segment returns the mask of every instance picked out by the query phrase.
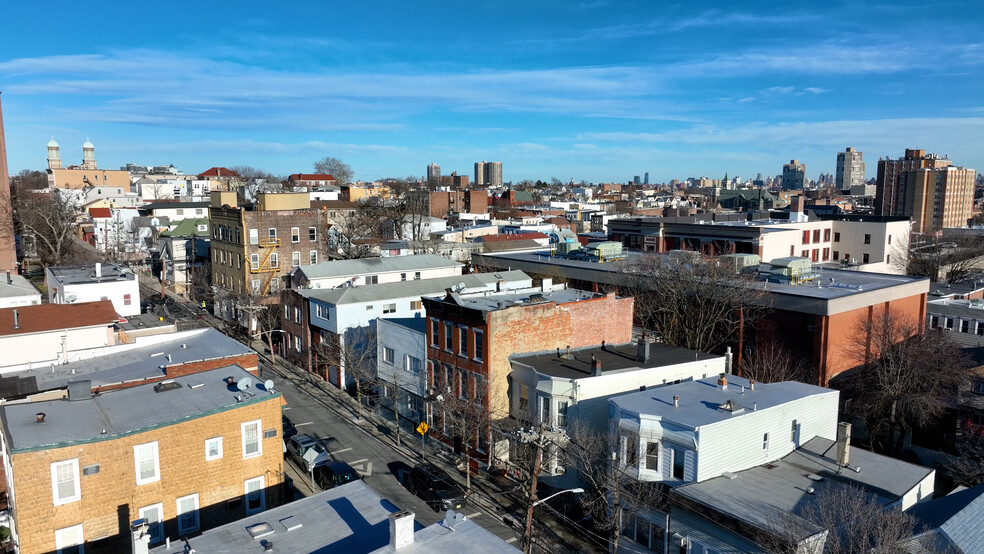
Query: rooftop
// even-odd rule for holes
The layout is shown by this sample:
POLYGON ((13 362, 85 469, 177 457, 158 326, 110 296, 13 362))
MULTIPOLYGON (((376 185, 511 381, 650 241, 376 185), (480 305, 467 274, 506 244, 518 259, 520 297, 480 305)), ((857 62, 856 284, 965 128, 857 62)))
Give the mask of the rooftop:
POLYGON ((137 208, 141 211, 146 211, 160 209, 177 209, 200 208, 207 208, 211 205, 210 201, 196 201, 192 202, 170 201, 159 201, 142 205, 137 208))
POLYGON ((231 376, 235 383, 244 378, 255 379, 252 375, 235 365, 174 379, 182 387, 157 393, 154 385, 148 384, 105 393, 82 400, 65 399, 0 406, 0 412, 10 443, 11 453, 42 450, 114 439, 145 431, 236 408, 237 406, 261 402, 274 397, 279 399, 281 392, 263 390, 262 385, 250 388, 256 392, 251 395, 240 392, 235 385, 228 385, 224 379, 231 376), (36 423, 36 413, 44 413, 46 417, 43 423, 36 423), (237 395, 242 398, 242 403, 236 400, 237 395))
MULTIPOLYGON (((453 302, 463 307, 486 312, 501 310, 517 306, 525 306, 537 304, 551 303, 562 304, 594 299, 602 298, 606 295, 577 289, 557 288, 545 291, 541 288, 534 288, 530 287, 520 292, 510 291, 480 295, 462 295, 455 293, 444 297, 445 302, 453 302)), ((499 274, 485 274, 489 275, 501 275, 499 274)))
POLYGON ((933 469, 912 464, 851 446, 849 468, 841 469, 834 458, 836 451, 833 440, 816 437, 782 459, 733 474, 677 487, 671 493, 711 508, 718 512, 760 529, 771 529, 776 523, 792 516, 800 528, 803 538, 820 531, 819 527, 802 518, 803 512, 828 490, 849 486, 861 486, 870 496, 870 501, 885 505, 895 502, 933 472, 933 469), (807 492, 812 487, 814 494, 807 492))
POLYGON ((561 351, 559 357, 557 351, 528 355, 513 356, 510 360, 533 367, 537 372, 553 377, 566 379, 592 376, 592 357, 601 363, 602 375, 628 369, 663 367, 694 361, 718 358, 718 356, 702 353, 661 343, 650 343, 650 358, 648 362, 638 361, 637 356, 637 342, 615 345, 597 346, 572 350, 568 359, 566 351, 561 351))
POLYGON ((347 277, 368 274, 427 269, 462 267, 460 263, 432 254, 422 254, 410 256, 386 257, 343 260, 338 260, 303 266, 295 270, 311 280, 336 277, 347 277))
POLYGON ((190 218, 182 220, 171 230, 161 232, 159 236, 166 237, 187 237, 192 236, 209 238, 209 218, 190 218), (206 230, 198 230, 198 225, 204 225, 206 230))
POLYGON ((129 281, 136 280, 136 276, 129 268, 113 264, 96 264, 49 267, 45 270, 63 285, 119 281, 129 281), (99 275, 97 278, 97 270, 99 275))
POLYGON ((426 332, 426 318, 420 317, 415 318, 396 318, 384 320, 386 323, 400 326, 415 332, 422 334, 426 332))
POLYGON ((517 288, 530 285, 532 281, 526 274, 520 271, 506 271, 495 273, 480 273, 445 277, 350 287, 342 287, 330 289, 302 289, 297 291, 303 296, 329 304, 339 305, 359 303, 398 298, 419 297, 440 294, 447 289, 464 284, 463 293, 493 289, 498 281, 505 281, 507 286, 517 288))
POLYGON ((913 507, 909 513, 918 520, 917 528, 921 525, 930 529, 929 536, 917 541, 931 547, 927 549, 913 548, 914 544, 909 546, 906 552, 984 552, 984 527, 980 524, 984 516, 984 484, 975 487, 953 492, 946 496, 913 507))
POLYGON ((641 415, 658 417, 665 421, 692 429, 779 406, 806 397, 825 394, 837 395, 838 391, 794 381, 771 383, 757 383, 752 391, 749 380, 729 374, 727 378, 727 390, 723 390, 717 385, 718 376, 622 395, 614 398, 610 401, 624 411, 637 413, 641 415), (728 411, 718 408, 729 401, 743 407, 743 411, 728 411), (674 408, 674 396, 679 396, 679 406, 674 408))
POLYGON ((40 292, 34 287, 28 279, 20 275, 11 272, 9 276, 4 274, 0 274, 0 298, 28 296, 40 296, 40 292), (10 281, 8 284, 8 277, 10 281))
POLYGON ((92 326, 109 326, 114 324, 119 317, 110 300, 101 300, 96 302, 89 302, 73 304, 43 304, 0 309, 0 336, 4 336, 92 326), (17 311, 19 327, 14 329, 14 311, 17 311))
MULTIPOLYGON (((390 552, 389 514, 398 511, 398 507, 382 497, 362 481, 353 482, 283 505, 207 531, 189 540, 189 546, 199 552, 261 552, 267 543, 276 548, 274 552, 294 552, 299 553, 332 552, 359 554, 390 552), (263 523, 269 527, 254 527, 263 523)), ((452 532, 438 523, 426 528, 415 522, 414 542, 400 549, 400 553, 516 552, 516 549, 471 521, 467 519, 456 524, 452 532)), ((178 541, 168 546, 162 545, 150 550, 156 554, 180 554, 186 552, 184 542, 178 541)))
POLYGON ((110 346, 91 352, 92 357, 61 365, 40 367, 31 370, 12 372, 7 376, 34 377, 39 390, 63 389, 71 380, 88 379, 96 387, 163 377, 165 373, 161 366, 166 365, 170 366, 204 360, 212 360, 253 353, 252 349, 214 329, 208 328, 137 338, 135 343, 110 346))

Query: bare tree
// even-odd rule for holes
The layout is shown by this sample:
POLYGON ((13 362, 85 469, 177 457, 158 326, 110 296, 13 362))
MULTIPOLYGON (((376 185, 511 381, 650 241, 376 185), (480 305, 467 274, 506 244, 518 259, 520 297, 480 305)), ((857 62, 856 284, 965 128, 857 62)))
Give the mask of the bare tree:
POLYGON ((252 200, 256 198, 256 194, 259 190, 260 182, 269 179, 276 179, 276 177, 270 173, 248 165, 238 165, 228 168, 237 173, 237 175, 229 180, 228 185, 230 190, 238 192, 242 194, 244 198, 252 200))
POLYGON ((445 427, 449 436, 464 457, 467 490, 471 490, 471 472, 472 452, 479 449, 480 443, 485 443, 489 433, 492 420, 489 404, 490 390, 486 381, 463 369, 457 369, 451 376, 452 382, 448 383, 448 376, 445 371, 441 381, 445 389, 441 403, 445 427))
POLYGON ((75 230, 75 219, 78 212, 78 208, 72 195, 60 194, 57 190, 47 191, 30 188, 31 180, 19 180, 16 187, 12 189, 12 215, 16 228, 21 234, 33 236, 37 249, 37 253, 44 265, 60 265, 73 247, 72 237, 75 230))
POLYGON ((320 160, 314 162, 313 166, 315 173, 322 174, 329 174, 334 177, 336 184, 341 185, 349 184, 352 180, 354 174, 349 164, 345 163, 338 159, 330 156, 328 156, 320 160))
POLYGON ((720 351, 727 345, 737 345, 737 351, 741 351, 745 335, 763 311, 764 292, 752 278, 735 272, 733 266, 714 263, 705 259, 697 251, 674 256, 646 255, 621 264, 620 290, 635 297, 635 314, 636 324, 657 334, 663 342, 676 346, 704 352, 720 351))
POLYGON ((902 454, 906 440, 913 429, 925 427, 934 422, 944 413, 948 400, 954 398, 960 385, 970 377, 970 362, 950 339, 938 333, 925 334, 922 321, 886 309, 872 317, 860 317, 855 324, 852 342, 845 347, 848 355, 865 362, 863 367, 845 380, 845 396, 853 400, 853 404, 865 421, 872 446, 897 456, 902 454))
POLYGON ((326 242, 326 249, 334 257, 344 259, 353 259, 364 258, 372 256, 372 246, 381 244, 381 227, 377 207, 378 199, 370 199, 358 204, 357 208, 335 218, 332 222, 322 221, 322 236, 326 242))
POLYGON ((328 337, 312 347, 316 365, 321 369, 338 369, 343 377, 339 385, 345 387, 350 381, 352 385, 351 391, 356 398, 358 419, 362 420, 363 396, 374 394, 378 384, 376 341, 376 332, 368 327, 359 327, 345 331, 343 335, 331 333, 328 337))
POLYGON ((959 237, 943 239, 942 237, 913 234, 909 241, 910 248, 907 268, 910 275, 929 277, 933 281, 961 282, 976 273, 980 273, 984 267, 984 240, 977 237, 959 237))
POLYGON ((762 540, 767 551, 779 553, 806 551, 828 554, 852 554, 864 552, 876 554, 887 554, 901 551, 901 543, 914 535, 917 529, 916 521, 913 516, 894 508, 885 508, 861 487, 835 482, 820 483, 810 501, 797 510, 778 516, 767 531, 773 536, 762 540))
POLYGON ((808 374, 809 368, 802 358, 796 356, 777 342, 770 342, 756 346, 753 353, 749 356, 743 356, 738 366, 738 372, 740 376, 763 383, 769 383, 796 380, 806 381, 810 379, 808 374))

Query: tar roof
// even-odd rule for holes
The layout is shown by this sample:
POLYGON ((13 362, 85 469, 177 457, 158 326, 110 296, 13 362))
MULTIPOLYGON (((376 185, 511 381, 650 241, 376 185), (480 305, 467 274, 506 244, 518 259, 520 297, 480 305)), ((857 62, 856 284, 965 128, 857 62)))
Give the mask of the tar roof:
POLYGON ((302 295, 325 303, 337 305, 357 303, 396 298, 414 297, 439 294, 447 289, 463 283, 465 285, 464 292, 471 290, 485 290, 490 286, 501 280, 508 282, 530 282, 530 278, 520 270, 494 273, 484 273, 397 282, 330 289, 302 289, 298 291, 302 295))
POLYGON ((11 373, 23 377, 35 376, 39 390, 64 388, 70 380, 85 379, 91 380, 93 387, 103 386, 125 382, 159 378, 165 375, 162 365, 174 365, 203 360, 210 360, 252 353, 252 349, 214 329, 208 328, 138 338, 136 343, 112 346, 104 349, 95 357, 66 364, 11 373))
POLYGON ((839 470, 835 457, 834 440, 816 437, 780 460, 729 475, 677 487, 671 493, 712 508, 718 512, 761 529, 771 529, 776 522, 793 515, 803 538, 820 531, 819 527, 801 518, 807 506, 814 505, 819 497, 832 487, 861 486, 870 496, 870 500, 882 505, 894 502, 916 486, 934 470, 854 447, 850 450, 850 469, 839 470), (811 487, 816 491, 812 495, 807 491, 811 487), (851 468, 861 468, 858 473, 851 468))
MULTIPOLYGON (((216 528, 189 539, 189 546, 199 552, 261 552, 268 542, 277 552, 339 552, 361 554, 388 550, 390 539, 389 514, 398 511, 398 507, 382 497, 362 481, 354 481, 320 493, 300 499, 216 528), (268 528, 252 526, 266 524, 268 528)), ((414 543, 401 548, 399 552, 463 552, 471 550, 485 552, 515 552, 514 548, 470 521, 457 524, 454 533, 436 523, 425 530, 416 522, 414 543)), ((170 546, 162 545, 150 550, 156 554, 178 554, 186 552, 184 542, 174 542, 170 546)))
POLYGON ((562 304, 601 298, 606 295, 577 289, 569 289, 565 288, 546 291, 538 288, 516 292, 491 293, 486 295, 467 295, 463 296, 456 294, 452 295, 452 301, 463 307, 488 312, 507 309, 517 306, 524 306, 552 302, 558 304, 562 304))
POLYGON ((646 416, 654 416, 681 426, 692 429, 760 411, 806 397, 827 394, 838 395, 837 391, 794 381, 756 384, 755 390, 751 390, 749 380, 729 374, 727 390, 723 390, 717 385, 718 377, 697 380, 618 396, 610 400, 621 410, 646 416), (741 413, 730 412, 717 408, 729 401, 736 402, 746 409, 741 413), (678 407, 674 407, 674 396, 679 396, 678 407))
POLYGON ((513 361, 533 367, 538 372, 552 377, 567 378, 587 377, 592 375, 592 356, 600 363, 603 374, 628 369, 662 367, 699 360, 719 358, 716 356, 660 343, 650 343, 650 358, 648 362, 638 361, 637 356, 637 342, 617 345, 595 346, 571 351, 569 359, 566 351, 560 351, 559 357, 557 351, 510 357, 513 361))
POLYGON ((63 284, 72 284, 135 280, 135 274, 129 268, 113 264, 99 264, 99 277, 96 276, 96 264, 89 265, 80 265, 49 267, 47 271, 63 284))
POLYGON ((11 452, 35 451, 113 439, 215 413, 281 396, 279 392, 268 392, 256 387, 253 395, 243 394, 234 385, 229 385, 223 380, 231 376, 235 382, 247 377, 254 380, 252 375, 236 365, 176 378, 181 388, 156 393, 154 385, 148 384, 97 395, 85 400, 72 401, 65 399, 2 406, 0 410, 10 441, 11 452), (45 413, 45 423, 36 423, 36 413, 45 413), (242 398, 244 402, 237 402, 236 395, 242 398))
POLYGON ((0 335, 26 334, 53 330, 95 326, 106 326, 113 325, 119 317, 110 300, 101 300, 100 301, 71 304, 43 304, 0 309, 0 335), (14 311, 17 311, 19 327, 14 329, 14 311))
POLYGON ((410 256, 401 256, 330 261, 301 267, 297 270, 309 279, 318 279, 336 277, 344 277, 387 272, 440 268, 463 267, 460 263, 432 254, 422 254, 410 256))

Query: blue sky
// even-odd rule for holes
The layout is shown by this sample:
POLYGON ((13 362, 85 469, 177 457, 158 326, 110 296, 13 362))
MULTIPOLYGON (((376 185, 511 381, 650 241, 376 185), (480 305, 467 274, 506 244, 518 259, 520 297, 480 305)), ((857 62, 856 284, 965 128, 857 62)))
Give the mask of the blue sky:
POLYGON ((739 7, 701 3, 671 4, 621 1, 501 2, 80 2, 6 2, 0 30, 0 83, 11 171, 45 168, 45 143, 54 135, 66 162, 79 163, 84 139, 91 138, 101 167, 172 163, 185 172, 198 172, 214 165, 250 165, 279 174, 310 170, 313 161, 330 154, 350 163, 359 179, 423 174, 429 162, 470 176, 475 160, 502 161, 505 180, 540 179, 624 181, 648 171, 653 182, 693 176, 775 175, 793 157, 806 163, 809 177, 834 170, 836 153, 851 145, 864 152, 868 177, 874 177, 878 156, 900 156, 908 146, 948 155, 957 163, 984 171, 984 11, 977 2, 887 4, 847 3, 744 3, 739 7))

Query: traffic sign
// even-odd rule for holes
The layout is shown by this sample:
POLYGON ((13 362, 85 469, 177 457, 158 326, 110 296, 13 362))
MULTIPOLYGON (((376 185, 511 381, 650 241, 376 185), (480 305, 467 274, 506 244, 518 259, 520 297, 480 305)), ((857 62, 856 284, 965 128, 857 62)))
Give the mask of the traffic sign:
POLYGON ((426 434, 429 428, 429 427, 426 422, 422 422, 416 427, 416 432, 422 435, 426 434))

